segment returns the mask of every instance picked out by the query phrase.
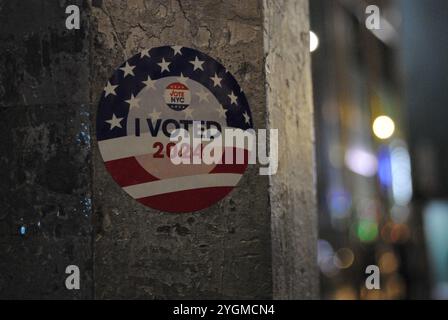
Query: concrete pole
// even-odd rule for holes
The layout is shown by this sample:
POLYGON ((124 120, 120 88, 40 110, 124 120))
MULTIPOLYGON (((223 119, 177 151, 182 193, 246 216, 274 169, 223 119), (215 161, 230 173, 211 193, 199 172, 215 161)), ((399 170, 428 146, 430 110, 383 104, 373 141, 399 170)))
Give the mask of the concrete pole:
MULTIPOLYGON (((110 177, 97 150, 94 150, 94 192, 95 214, 98 218, 98 232, 95 243, 95 298, 102 298, 216 298, 272 298, 270 231, 270 215, 268 197, 268 179, 258 175, 258 168, 251 166, 237 188, 222 201, 208 209, 196 213, 180 214, 163 213, 144 207, 128 196, 110 177)), ((126 59, 144 48, 149 48, 172 44, 195 48, 217 59, 236 77, 248 97, 256 128, 264 128, 266 120, 262 15, 263 7, 260 1, 212 1, 208 0, 151 2, 104 0, 101 7, 92 9, 92 22, 96 35, 93 49, 93 101, 98 101, 103 88, 112 71, 126 59)))
POLYGON ((87 8, 81 6, 81 1, 69 1, 81 7, 81 29, 69 31, 65 27, 65 1, 0 1, 0 201, 2 208, 0 215, 0 299, 88 299, 93 297, 92 277, 91 170, 90 161, 91 157, 89 80, 89 44, 87 8), (67 265, 77 265, 81 272, 81 290, 67 290, 65 286, 66 270, 67 265))
POLYGON ((313 299, 318 297, 318 274, 316 249, 317 245, 317 222, 315 172, 313 103, 309 47, 309 20, 308 1, 282 0, 264 1, 264 47, 266 58, 266 77, 267 117, 268 127, 279 129, 279 172, 270 178, 270 194, 273 274, 274 284, 273 290, 274 298, 285 299, 313 299))
POLYGON ((221 61, 235 76, 247 95, 257 128, 277 128, 279 132, 280 167, 278 174, 269 178, 258 176, 258 168, 254 167, 247 172, 240 185, 223 201, 207 210, 190 214, 173 215, 155 211, 139 205, 121 190, 110 178, 96 150, 94 157, 94 201, 99 230, 95 242, 95 298, 313 298, 317 298, 315 179, 313 122, 308 35, 308 5, 306 0, 265 1, 251 0, 212 1, 208 0, 150 2, 136 1, 103 1, 101 7, 92 9, 92 26, 95 30, 93 53, 93 101, 98 101, 103 86, 113 69, 141 49, 173 44, 196 48, 221 61))
POLYGON ((0 5, 1 36, 5 44, 1 49, 0 90, 4 139, 0 139, 2 152, 0 174, 6 185, 0 191, 7 213, 1 215, 0 249, 6 257, 0 263, 0 297, 55 298, 219 298, 267 299, 274 298, 318 298, 318 273, 316 262, 316 219, 313 124, 308 36, 308 5, 306 0, 179 0, 157 1, 131 0, 93 0, 34 4, 30 10, 20 2, 0 5), (279 169, 274 177, 259 176, 258 166, 250 166, 237 187, 223 200, 207 209, 196 213, 172 214, 149 209, 132 199, 115 183, 106 169, 100 155, 93 125, 103 89, 112 72, 128 58, 142 49, 175 44, 197 49, 218 60, 233 74, 244 91, 251 109, 255 128, 273 128, 279 131, 279 169), (67 291, 64 285, 65 267, 71 264, 79 265, 81 273, 81 291, 67 291), (77 3, 81 10, 81 30, 65 30, 65 6, 77 3))

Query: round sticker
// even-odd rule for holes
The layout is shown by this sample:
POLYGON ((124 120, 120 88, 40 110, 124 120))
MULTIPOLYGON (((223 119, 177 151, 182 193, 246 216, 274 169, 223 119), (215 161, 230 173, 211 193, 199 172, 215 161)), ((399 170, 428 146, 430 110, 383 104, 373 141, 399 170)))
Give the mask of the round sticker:
POLYGON ((169 84, 165 90, 165 101, 170 108, 177 111, 181 111, 186 109, 189 106, 191 99, 190 91, 186 85, 178 82, 174 82, 169 84))
MULTIPOLYGON (((204 144, 189 146, 187 151, 179 148, 170 138, 174 130, 182 129, 191 132, 194 127, 200 127, 201 133, 211 129, 222 133, 227 129, 251 129, 253 125, 250 110, 245 96, 235 79, 222 65, 207 55, 194 49, 178 46, 165 46, 143 51, 123 63, 114 73, 107 83, 100 101, 97 117, 97 137, 99 149, 107 169, 115 181, 132 197, 142 204, 155 209, 168 212, 190 212, 205 209, 225 197, 238 183, 247 168, 247 156, 242 164, 222 162, 210 164, 204 162, 174 164, 170 156, 173 149, 184 157, 191 157, 204 151, 204 144)), ((236 149, 225 147, 222 157, 236 149)))

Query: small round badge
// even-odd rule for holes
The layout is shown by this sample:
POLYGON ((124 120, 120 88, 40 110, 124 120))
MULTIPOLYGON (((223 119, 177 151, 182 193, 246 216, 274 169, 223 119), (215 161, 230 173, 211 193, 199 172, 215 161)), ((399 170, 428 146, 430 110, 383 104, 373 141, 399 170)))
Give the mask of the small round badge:
POLYGON ((166 87, 164 95, 166 104, 172 109, 176 111, 180 111, 185 110, 189 106, 191 99, 190 91, 188 87, 184 84, 177 82, 173 82, 166 87))

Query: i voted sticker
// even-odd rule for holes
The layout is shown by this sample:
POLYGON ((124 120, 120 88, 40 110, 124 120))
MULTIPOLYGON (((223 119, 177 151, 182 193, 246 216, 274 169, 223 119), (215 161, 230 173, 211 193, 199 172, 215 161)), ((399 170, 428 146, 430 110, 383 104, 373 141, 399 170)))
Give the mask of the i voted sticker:
MULTIPOLYGON (((104 89, 99 105, 97 117, 97 138, 101 155, 110 174, 126 193, 144 205, 159 210, 169 212, 189 212, 201 210, 209 207, 223 198, 235 188, 247 168, 247 161, 241 164, 231 163, 201 164, 174 164, 170 158, 170 152, 176 145, 169 139, 173 131, 179 129, 190 131, 198 123, 203 131, 213 129, 219 132, 229 128, 247 130, 253 127, 250 109, 244 94, 234 77, 219 63, 207 55, 194 49, 178 46, 165 46, 143 51, 127 60, 115 71, 104 89)), ((188 156, 202 151, 203 144, 181 152, 188 156)), ((225 153, 235 151, 226 148, 225 153)))

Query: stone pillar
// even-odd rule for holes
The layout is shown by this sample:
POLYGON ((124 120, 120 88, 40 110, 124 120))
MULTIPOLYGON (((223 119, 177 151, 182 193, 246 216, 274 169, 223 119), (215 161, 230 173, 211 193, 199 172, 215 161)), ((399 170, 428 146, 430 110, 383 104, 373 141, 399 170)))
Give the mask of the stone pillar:
MULTIPOLYGON (((272 298, 270 231, 270 215, 268 197, 268 178, 259 176, 257 167, 249 168, 239 185, 222 201, 208 209, 196 213, 178 214, 163 213, 144 207, 128 196, 112 179, 106 170, 96 147, 94 153, 94 204, 98 227, 95 242, 95 298, 196 298, 272 298)), ((92 51, 92 90, 93 101, 98 101, 105 83, 114 69, 129 57, 144 49, 172 44, 195 48, 211 56, 222 63, 237 79, 247 96, 257 129, 265 126, 265 100, 262 15, 263 9, 261 2, 256 0, 242 1, 214 1, 206 0, 184 1, 110 1, 102 1, 101 7, 92 9, 92 26, 95 30, 92 51)))
POLYGON ((269 128, 277 128, 279 133, 279 172, 270 178, 271 232, 272 237, 273 289, 274 298, 285 299, 314 299, 318 297, 317 240, 317 225, 314 141, 314 126, 309 46, 309 20, 308 1, 304 0, 265 1, 264 12, 264 47, 266 58, 267 120, 269 128))
POLYGON ((70 3, 79 5, 81 10, 81 29, 68 31, 65 27, 65 9, 68 4, 63 1, 0 1, 0 8, 0 231, 0 298, 56 299, 93 298, 92 274, 91 175, 90 103, 88 75, 89 71, 89 52, 88 7, 82 5, 82 1, 70 1, 70 3), (68 291, 65 286, 66 266, 74 264, 81 269, 81 290, 68 291))
POLYGON ((139 50, 169 44, 176 44, 198 49, 217 59, 234 74, 245 92, 254 117, 256 128, 278 128, 280 137, 280 166, 278 174, 270 179, 258 175, 258 167, 251 167, 237 188, 219 204, 201 212, 177 215, 158 212, 139 205, 121 190, 108 175, 96 149, 94 155, 94 199, 98 230, 95 242, 95 293, 97 298, 125 297, 130 298, 311 298, 317 297, 316 232, 313 123, 308 36, 308 1, 209 1, 172 1, 160 2, 130 1, 103 1, 101 7, 92 10, 92 26, 95 30, 94 45, 92 49, 93 70, 93 101, 98 101, 103 86, 114 68, 139 50))
POLYGON ((1 216, 0 248, 7 258, 0 261, 0 297, 107 298, 219 298, 317 298, 316 227, 312 107, 308 37, 308 5, 306 0, 177 0, 159 1, 137 0, 56 1, 52 4, 37 2, 30 8, 21 2, 0 2, 0 35, 3 45, 0 57, 0 106, 2 110, 0 176, 5 183, 0 192, 5 209, 1 216), (106 170, 98 149, 94 125, 100 96, 112 71, 141 49, 175 44, 197 49, 218 60, 233 74, 244 91, 250 105, 255 128, 273 128, 279 131, 279 168, 276 176, 259 176, 258 166, 250 166, 237 187, 224 199, 210 208, 196 213, 172 214, 149 209, 129 197, 113 180, 106 170), (78 3, 82 11, 81 30, 65 30, 65 6, 78 3), (82 276, 80 291, 66 291, 64 267, 70 264, 79 265, 82 276), (25 235, 19 235, 22 224, 27 227, 25 235))

